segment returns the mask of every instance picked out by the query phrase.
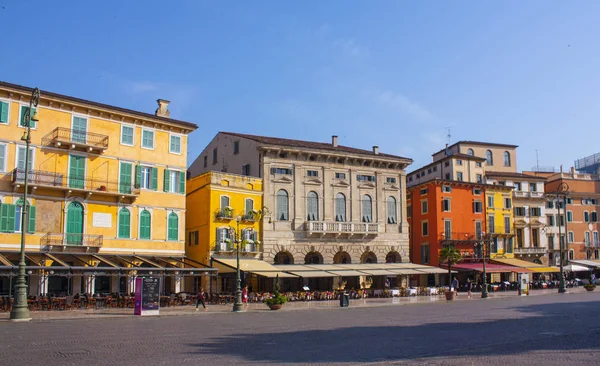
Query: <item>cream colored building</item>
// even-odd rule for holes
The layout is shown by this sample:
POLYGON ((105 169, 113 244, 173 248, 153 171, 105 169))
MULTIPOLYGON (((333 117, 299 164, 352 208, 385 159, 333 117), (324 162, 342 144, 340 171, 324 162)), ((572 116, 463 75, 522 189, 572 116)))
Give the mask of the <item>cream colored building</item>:
POLYGON ((483 183, 485 174, 484 167, 485 159, 475 156, 459 153, 447 155, 431 163, 408 174, 407 179, 407 185, 410 187, 435 179, 450 181, 461 181, 473 183, 483 183))
POLYGON ((443 159, 447 156, 451 155, 462 154, 479 157, 486 159, 484 166, 486 171, 511 172, 517 172, 517 165, 516 150, 518 146, 514 145, 505 144, 470 141, 459 141, 437 152, 432 155, 434 162, 443 159))
POLYGON ((337 136, 333 136, 331 143, 313 142, 221 132, 210 143, 189 169, 192 177, 211 170, 254 176, 263 178, 264 206, 271 212, 263 218, 263 260, 273 264, 317 264, 400 263, 409 262, 408 225, 406 214, 406 167, 413 161, 407 158, 381 153, 376 145, 369 151, 339 145, 337 136))

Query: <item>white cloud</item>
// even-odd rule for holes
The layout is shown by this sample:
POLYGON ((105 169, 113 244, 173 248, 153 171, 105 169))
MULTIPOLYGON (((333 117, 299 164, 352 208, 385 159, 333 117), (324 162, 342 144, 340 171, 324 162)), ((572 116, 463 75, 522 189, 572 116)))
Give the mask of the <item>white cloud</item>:
POLYGON ((151 92, 159 90, 159 86, 155 83, 148 81, 126 81, 124 84, 124 88, 129 92, 134 94, 151 92))
POLYGON ((347 55, 353 57, 367 57, 371 54, 368 48, 360 44, 354 39, 338 39, 333 43, 338 47, 347 55))
POLYGON ((384 90, 368 90, 363 93, 371 100, 376 103, 402 112, 412 116, 422 121, 430 121, 434 119, 434 115, 428 109, 413 101, 404 95, 395 92, 384 90))

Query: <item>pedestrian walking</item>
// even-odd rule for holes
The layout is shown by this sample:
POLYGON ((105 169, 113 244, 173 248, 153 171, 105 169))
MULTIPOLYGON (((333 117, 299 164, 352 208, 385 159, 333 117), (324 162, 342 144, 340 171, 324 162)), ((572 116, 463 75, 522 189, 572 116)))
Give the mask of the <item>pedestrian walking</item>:
POLYGON ((458 291, 459 283, 455 276, 453 280, 452 279, 451 287, 454 288, 455 293, 456 291, 456 296, 458 296, 458 291))
POLYGON ((249 307, 248 306, 248 286, 244 286, 244 288, 242 290, 242 301, 244 305, 245 308, 249 307))
POLYGON ((470 279, 468 279, 467 282, 468 294, 468 298, 471 298, 472 296, 472 283, 470 279))
POLYGON ((200 310, 199 309, 199 304, 203 304, 202 305, 205 311, 206 310, 205 295, 204 290, 202 287, 199 292, 198 292, 196 304, 196 311, 200 310))

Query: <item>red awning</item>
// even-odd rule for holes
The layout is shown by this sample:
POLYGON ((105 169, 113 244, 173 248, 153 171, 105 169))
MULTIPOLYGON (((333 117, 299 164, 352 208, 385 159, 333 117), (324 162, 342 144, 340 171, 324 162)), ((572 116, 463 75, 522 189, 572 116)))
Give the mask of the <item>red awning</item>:
MULTIPOLYGON (((489 273, 518 272, 516 273, 533 272, 529 269, 511 266, 501 265, 496 264, 486 263, 486 272, 489 273)), ((483 272, 483 263, 458 263, 460 264, 453 265, 452 269, 460 271, 472 271, 483 272)))

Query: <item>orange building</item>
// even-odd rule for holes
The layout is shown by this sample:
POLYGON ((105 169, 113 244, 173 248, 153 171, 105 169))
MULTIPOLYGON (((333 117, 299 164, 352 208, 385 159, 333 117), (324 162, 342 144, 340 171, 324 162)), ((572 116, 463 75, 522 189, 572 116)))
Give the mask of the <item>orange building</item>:
POLYGON ((463 257, 468 258, 474 256, 474 244, 486 227, 486 213, 485 184, 435 179, 408 188, 408 218, 410 230, 410 258, 412 263, 425 264, 439 267, 439 252, 443 245, 451 243, 463 252, 463 257))
MULTIPOLYGON (((568 260, 600 259, 600 241, 599 237, 600 225, 598 218, 598 213, 600 210, 600 176, 591 174, 578 173, 573 169, 568 173, 557 173, 548 177, 546 183, 545 192, 551 194, 556 191, 561 183, 567 183, 569 191, 566 209, 566 227, 568 244, 568 260)), ((566 228, 561 224, 563 236, 566 228)), ((561 217, 564 213, 561 205, 561 217)), ((565 223, 562 219, 556 222, 565 223)))

